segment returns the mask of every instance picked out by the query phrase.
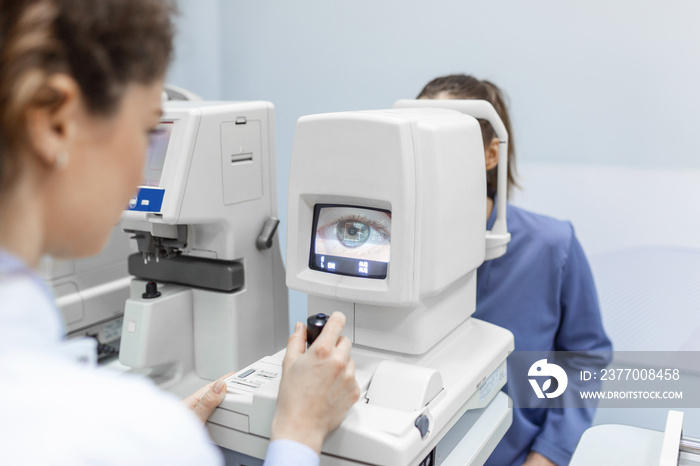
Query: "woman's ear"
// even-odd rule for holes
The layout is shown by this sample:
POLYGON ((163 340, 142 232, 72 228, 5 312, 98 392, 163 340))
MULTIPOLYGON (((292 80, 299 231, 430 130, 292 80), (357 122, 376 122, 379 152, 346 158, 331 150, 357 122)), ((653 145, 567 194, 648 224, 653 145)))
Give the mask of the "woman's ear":
POLYGON ((81 105, 79 88, 75 80, 64 74, 55 74, 48 78, 39 98, 43 101, 34 105, 27 110, 27 133, 29 137, 29 146, 33 155, 38 158, 39 162, 48 167, 59 166, 64 164, 71 145, 71 139, 81 105))
POLYGON ((486 172, 494 168, 498 165, 499 157, 499 142, 498 138, 492 138, 491 142, 488 145, 485 150, 485 158, 486 172))

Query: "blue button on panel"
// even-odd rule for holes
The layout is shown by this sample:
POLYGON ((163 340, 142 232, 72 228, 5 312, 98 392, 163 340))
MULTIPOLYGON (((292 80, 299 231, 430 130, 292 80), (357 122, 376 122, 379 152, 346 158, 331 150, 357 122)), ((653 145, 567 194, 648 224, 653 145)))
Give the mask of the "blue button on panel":
POLYGON ((162 206, 165 190, 163 189, 141 187, 136 197, 132 198, 129 202, 127 210, 133 211, 152 212, 160 212, 162 206))

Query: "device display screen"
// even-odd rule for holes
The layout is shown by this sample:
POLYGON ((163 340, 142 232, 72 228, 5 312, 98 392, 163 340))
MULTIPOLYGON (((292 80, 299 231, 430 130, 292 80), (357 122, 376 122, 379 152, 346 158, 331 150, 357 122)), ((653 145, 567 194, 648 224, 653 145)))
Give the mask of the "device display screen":
POLYGON ((142 186, 159 187, 167 150, 172 132, 173 122, 161 122, 151 135, 144 168, 144 180, 142 186))
POLYGON ((358 277, 380 279, 386 278, 390 260, 391 232, 391 211, 353 206, 317 204, 314 210, 314 220, 310 259, 310 268, 324 272, 358 277))

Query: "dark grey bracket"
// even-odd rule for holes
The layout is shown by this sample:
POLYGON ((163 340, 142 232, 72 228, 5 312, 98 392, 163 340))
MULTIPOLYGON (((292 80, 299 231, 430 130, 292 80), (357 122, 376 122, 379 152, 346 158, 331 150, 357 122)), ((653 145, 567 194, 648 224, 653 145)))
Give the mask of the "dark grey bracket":
POLYGON ((242 289, 244 285, 244 267, 241 262, 233 261, 224 261, 185 256, 178 256, 166 259, 162 257, 159 261, 151 260, 144 262, 143 254, 131 254, 128 259, 128 272, 138 278, 160 282, 170 283, 223 292, 232 292, 242 289))

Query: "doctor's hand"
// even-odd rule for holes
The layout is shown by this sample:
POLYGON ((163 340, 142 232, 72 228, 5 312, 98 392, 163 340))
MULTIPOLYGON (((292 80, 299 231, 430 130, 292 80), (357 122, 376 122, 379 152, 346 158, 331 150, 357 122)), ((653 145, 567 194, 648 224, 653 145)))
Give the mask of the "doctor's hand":
POLYGON ((360 390, 355 379, 355 364, 350 356, 351 342, 347 337, 340 336, 345 324, 345 316, 339 312, 335 312, 331 316, 319 336, 306 351, 306 329, 302 323, 297 323, 294 333, 289 338, 285 357, 276 410, 272 425, 271 440, 282 439, 294 440, 310 447, 320 454, 321 446, 326 435, 340 425, 350 408, 359 398, 360 390))
POLYGON ((193 394, 189 396, 182 401, 188 409, 192 410, 201 420, 204 423, 224 399, 227 391, 226 384, 222 381, 234 373, 230 373, 213 382, 206 385, 193 394))

